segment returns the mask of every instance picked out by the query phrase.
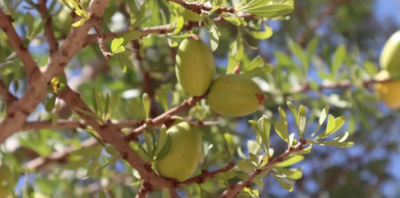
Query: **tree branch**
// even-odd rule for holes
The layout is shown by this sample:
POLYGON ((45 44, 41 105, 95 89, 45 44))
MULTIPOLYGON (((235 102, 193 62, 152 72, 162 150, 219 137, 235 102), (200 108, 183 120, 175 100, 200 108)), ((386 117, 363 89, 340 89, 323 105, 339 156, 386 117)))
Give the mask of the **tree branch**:
MULTIPOLYGON (((213 9, 213 7, 207 6, 201 3, 190 3, 186 1, 180 0, 167 0, 176 3, 182 6, 187 9, 191 10, 196 13, 201 14, 201 10, 208 11, 214 10, 213 9)), ((233 8, 222 7, 216 10, 217 15, 223 12, 235 13, 235 9, 233 8)))
MULTIPOLYGON (((54 125, 51 120, 45 120, 47 121, 26 122, 21 129, 21 131, 40 130, 46 129, 49 130, 62 130, 75 129, 79 128, 84 129, 88 127, 88 125, 82 120, 76 121, 78 120, 58 120, 58 122, 54 125)), ((142 125, 143 122, 140 122, 132 120, 111 120, 110 122, 114 124, 118 129, 134 129, 142 125)), ((217 121, 195 121, 193 122, 188 122, 193 126, 198 126, 200 127, 205 126, 216 125, 220 123, 217 121)))
MULTIPOLYGON (((38 69, 36 62, 34 61, 25 45, 24 45, 22 41, 15 30, 12 24, 13 20, 11 16, 5 14, 1 8, 0 11, 0 26, 6 34, 8 38, 9 43, 11 44, 25 68, 27 74, 30 74, 38 69)), ((30 75, 27 76, 30 77, 30 75)))
POLYGON ((39 7, 42 17, 42 19, 46 21, 45 24, 44 30, 44 34, 48 41, 50 50, 49 49, 50 54, 52 54, 58 50, 58 44, 57 40, 54 35, 53 25, 52 20, 52 18, 48 12, 46 5, 47 0, 39 0, 39 7))
POLYGON ((94 27, 97 33, 97 40, 102 53, 106 61, 108 61, 112 54, 109 52, 108 52, 104 43, 104 36, 101 30, 100 23, 99 24, 95 24, 94 27))
MULTIPOLYGON (((146 36, 152 34, 166 34, 174 31, 174 26, 172 26, 168 24, 169 25, 165 25, 153 27, 144 28, 140 30, 137 30, 141 32, 142 36, 146 36)), ((192 28, 200 27, 204 26, 204 23, 199 24, 198 22, 189 22, 183 26, 182 30, 184 30, 188 31, 194 29, 192 28)), ((118 37, 132 30, 126 30, 121 32, 113 33, 106 33, 104 34, 104 38, 110 40, 118 37)), ((89 34, 87 40, 86 45, 90 44, 97 41, 97 35, 95 34, 89 34)), ((256 18, 257 16, 251 14, 245 13, 241 13, 237 16, 246 19, 256 18)), ((227 21, 222 17, 220 16, 214 19, 213 19, 215 24, 219 24, 227 21)))
POLYGON ((0 8, 0 26, 7 35, 10 41, 24 65, 27 71, 28 77, 28 89, 18 103, 9 107, 7 115, 4 120, 0 124, 0 145, 10 136, 15 132, 19 131, 24 123, 27 117, 45 97, 47 93, 46 89, 49 83, 54 76, 62 74, 64 69, 75 54, 83 48, 89 29, 100 20, 103 13, 108 3, 108 0, 92 0, 89 8, 89 13, 91 18, 85 22, 85 24, 76 28, 72 28, 66 39, 59 50, 51 55, 47 64, 44 68, 44 73, 41 72, 21 41, 11 24, 7 15, 6 16, 0 8))
POLYGON ((9 105, 13 102, 17 101, 18 99, 12 94, 11 93, 5 84, 4 84, 2 80, 0 80, 0 94, 6 102, 7 105, 9 105))
POLYGON ((298 144, 294 146, 287 150, 279 156, 275 158, 271 158, 267 164, 263 167, 250 174, 246 179, 242 181, 237 183, 231 184, 231 187, 226 190, 220 197, 221 198, 233 198, 242 190, 246 187, 251 186, 251 185, 253 181, 256 177, 257 176, 266 171, 268 171, 278 163, 282 161, 286 158, 290 156, 292 154, 303 149, 305 145, 309 143, 305 140, 301 140, 298 144))
POLYGON ((152 187, 150 183, 146 181, 144 181, 140 189, 139 190, 138 195, 137 193, 136 198, 145 198, 148 193, 153 191, 152 187))
MULTIPOLYGON (((168 188, 170 192, 171 197, 179 197, 176 192, 173 183, 158 176, 140 156, 130 147, 129 143, 124 140, 123 134, 119 131, 117 127, 110 122, 106 123, 102 125, 95 119, 87 115, 77 111, 81 118, 85 120, 93 129, 97 131, 101 138, 106 142, 110 144, 116 149, 123 159, 127 161, 132 167, 138 171, 142 179, 149 182, 154 187, 160 190, 164 188, 168 188)), ((60 98, 64 100, 72 109, 80 109, 89 112, 93 113, 91 109, 82 101, 79 95, 68 87, 59 94, 60 98)))
MULTIPOLYGON (((176 114, 180 112, 185 109, 189 108, 195 105, 197 102, 206 97, 206 93, 205 95, 197 97, 194 97, 190 99, 184 101, 179 105, 165 112, 159 116, 151 120, 150 125, 152 128, 155 127, 160 126, 165 123, 167 126, 173 123, 173 119, 171 119, 171 116, 176 114)), ((132 141, 137 140, 139 135, 147 128, 147 124, 143 124, 143 125, 137 128, 129 134, 124 137, 124 139, 128 142, 132 141)))
POLYGON ((213 178, 219 174, 222 173, 227 172, 234 168, 236 166, 232 163, 229 163, 224 167, 215 171, 209 172, 205 170, 199 175, 191 178, 187 180, 180 183, 181 184, 187 184, 196 183, 200 184, 205 182, 203 181, 206 181, 206 179, 213 178))

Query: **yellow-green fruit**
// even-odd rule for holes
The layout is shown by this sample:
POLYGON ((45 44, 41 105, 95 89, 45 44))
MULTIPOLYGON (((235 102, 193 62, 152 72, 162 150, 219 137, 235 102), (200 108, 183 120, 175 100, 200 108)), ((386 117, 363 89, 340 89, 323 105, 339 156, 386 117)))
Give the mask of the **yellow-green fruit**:
POLYGON ((399 30, 390 37, 385 44, 382 51, 380 58, 380 62, 381 68, 389 71, 390 72, 400 72, 400 30, 399 30))
POLYGON ((257 84, 248 77, 241 75, 237 74, 221 75, 215 80, 211 86, 210 91, 208 94, 207 99, 208 104, 212 110, 221 115, 229 117, 238 117, 248 115, 255 112, 264 102, 265 96, 257 84))
MULTIPOLYGON (((377 92, 378 97, 391 109, 399 109, 400 107, 400 79, 395 80, 386 82, 378 83, 375 84, 375 88, 377 92)), ((376 75, 375 79, 379 81, 381 81, 386 80, 390 78, 390 73, 386 70, 382 70, 376 75)))
POLYGON ((198 14, 188 9, 185 9, 182 14, 182 15, 184 18, 185 19, 189 21, 196 21, 196 22, 201 20, 201 16, 198 14))
POLYGON ((196 39, 189 37, 181 42, 176 57, 176 74, 178 81, 187 93, 192 96, 200 96, 206 93, 210 86, 214 78, 215 74, 215 65, 214 58, 212 52, 208 46, 200 39, 196 39))
POLYGON ((158 173, 162 176, 168 178, 172 178, 180 182, 184 181, 192 175, 196 168, 201 158, 202 152, 202 139, 197 128, 193 126, 186 122, 182 122, 167 130, 167 134, 171 135, 172 143, 169 152, 162 158, 156 161, 155 166, 158 173))

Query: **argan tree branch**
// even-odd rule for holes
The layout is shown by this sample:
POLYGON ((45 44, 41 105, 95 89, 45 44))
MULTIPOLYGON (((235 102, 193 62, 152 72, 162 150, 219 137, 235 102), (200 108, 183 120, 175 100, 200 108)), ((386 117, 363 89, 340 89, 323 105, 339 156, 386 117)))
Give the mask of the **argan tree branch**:
POLYGON ((42 16, 42 20, 45 20, 44 34, 48 41, 50 50, 49 49, 50 55, 58 50, 58 44, 57 40, 54 35, 52 18, 48 12, 46 5, 47 0, 39 0, 39 8, 42 16))
MULTIPOLYGON (((176 192, 175 188, 171 182, 162 178, 158 176, 144 160, 130 147, 129 143, 124 140, 124 137, 117 127, 110 122, 104 124, 100 124, 96 119, 80 112, 81 111, 76 111, 85 122, 89 124, 101 137, 105 142, 111 144, 121 156, 125 160, 129 163, 128 164, 138 171, 142 179, 149 182, 155 188, 161 190, 164 188, 168 188, 170 192, 171 197, 179 197, 176 192)), ((64 100, 71 109, 79 109, 84 111, 94 113, 81 99, 78 93, 74 92, 68 86, 66 89, 60 92, 59 97, 64 100)))
POLYGON ((136 198, 145 198, 148 193, 153 191, 152 187, 150 183, 146 181, 145 180, 139 190, 138 195, 137 193, 136 198))
POLYGON ((97 33, 97 41, 99 45, 101 51, 106 61, 108 61, 112 54, 109 52, 108 52, 104 43, 104 36, 101 30, 100 23, 96 24, 95 23, 94 27, 97 33))
MULTIPOLYGON (((185 109, 189 108, 193 106, 199 101, 205 98, 207 96, 205 95, 202 96, 192 98, 184 101, 179 105, 165 112, 159 116, 151 120, 150 125, 152 128, 155 127, 160 126, 165 123, 166 125, 171 125, 174 120, 170 117, 180 112, 185 109), (170 121, 172 123, 166 123, 166 122, 170 121)), ((147 128, 147 124, 143 124, 143 125, 137 128, 133 131, 127 135, 126 135, 124 139, 129 142, 132 141, 137 140, 138 136, 147 128)))
POLYGON ((3 98, 5 101, 7 105, 9 105, 13 102, 17 101, 18 99, 12 94, 11 93, 7 87, 1 79, 0 82, 0 94, 3 98))
POLYGON ((200 184, 206 181, 206 179, 213 178, 219 174, 222 173, 227 172, 233 169, 236 166, 232 163, 230 163, 228 164, 222 168, 211 172, 206 171, 202 171, 202 172, 200 175, 190 178, 185 181, 184 181, 179 184, 189 184, 196 183, 200 184))
POLYGON ((43 100, 47 93, 46 89, 49 83, 54 76, 62 74, 64 69, 75 54, 83 48, 85 39, 87 38, 87 33, 91 27, 99 21, 108 3, 108 0, 92 0, 88 10, 91 18, 82 25, 76 28, 72 28, 66 39, 59 50, 51 55, 47 64, 43 69, 44 73, 41 72, 27 50, 22 44, 21 40, 16 33, 12 26, 8 16, 0 9, 0 26, 7 35, 10 42, 16 50, 17 54, 23 63, 27 71, 28 77, 28 89, 16 105, 9 107, 7 115, 4 120, 0 124, 0 145, 10 136, 15 132, 19 131, 30 113, 34 111, 41 101, 43 100))
MULTIPOLYGON (((62 130, 75 129, 79 128, 84 129, 88 127, 88 125, 82 120, 76 121, 78 120, 58 120, 57 124, 52 124, 52 120, 45 120, 47 121, 26 122, 23 126, 21 130, 23 131, 36 130, 41 130, 45 129, 50 130, 62 130)), ((144 122, 140 122, 132 120, 111 120, 110 122, 114 124, 117 128, 122 129, 134 129, 140 126, 144 122)), ((220 123, 217 121, 192 121, 194 122, 189 122, 191 125, 200 127, 205 126, 216 125, 220 123)))
POLYGON ((303 149, 305 145, 309 144, 306 140, 302 140, 296 145, 287 150, 279 156, 275 158, 271 158, 267 164, 263 167, 250 174, 246 179, 237 183, 231 184, 231 187, 226 190, 220 197, 221 198, 233 198, 242 190, 246 187, 251 186, 252 183, 255 178, 262 173, 270 170, 270 168, 274 167, 276 163, 278 163, 282 161, 288 157, 292 154, 303 149))
MULTIPOLYGON (((208 6, 201 3, 191 3, 181 0, 167 0, 176 3, 182 6, 187 9, 191 10, 196 13, 200 14, 201 12, 201 10, 208 11, 214 10, 213 9, 213 7, 208 6)), ((233 13, 235 12, 235 9, 233 8, 222 7, 218 9, 217 8, 216 13, 228 12, 233 13)))
MULTIPOLYGON (((146 36, 152 34, 166 34, 174 31, 174 27, 170 25, 162 25, 160 26, 150 27, 139 30, 137 30, 141 32, 142 36, 146 36)), ((196 22, 189 22, 183 26, 182 30, 184 30, 188 31, 198 27, 204 26, 204 22, 200 24, 196 22)), ((132 30, 126 30, 124 31, 113 33, 104 33, 104 38, 110 40, 118 37, 132 30)), ((89 34, 87 40, 86 45, 89 44, 93 43, 97 41, 97 35, 95 34, 89 34)), ((257 17, 257 16, 251 14, 245 13, 240 13, 239 12, 238 17, 246 19, 249 19, 257 17)), ((215 24, 219 24, 227 22, 223 17, 220 16, 214 19, 213 19, 215 24)))

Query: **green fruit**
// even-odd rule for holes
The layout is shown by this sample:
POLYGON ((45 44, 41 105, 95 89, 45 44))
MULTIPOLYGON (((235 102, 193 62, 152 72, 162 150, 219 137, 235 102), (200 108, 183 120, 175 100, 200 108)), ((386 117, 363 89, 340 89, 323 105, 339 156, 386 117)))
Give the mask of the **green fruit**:
POLYGON ((394 72, 399 73, 400 71, 400 30, 399 30, 390 37, 385 44, 382 51, 380 58, 380 62, 381 68, 389 71, 390 72, 394 72))
MULTIPOLYGON (((391 109, 399 109, 400 107, 400 79, 390 81, 377 83, 374 85, 377 92, 378 97, 391 109)), ((382 70, 376 75, 375 79, 379 81, 383 81, 389 79, 390 79, 390 73, 386 70, 382 70)))
POLYGON ((192 126, 186 122, 182 122, 167 130, 167 134, 171 136, 172 141, 170 149, 168 153, 162 158, 156 161, 155 166, 158 173, 162 176, 168 178, 172 178, 180 182, 184 181, 192 175, 196 168, 201 158, 202 152, 202 140, 200 135, 198 129, 192 126))
POLYGON ((264 102, 265 96, 257 84, 248 77, 241 75, 237 74, 221 75, 215 80, 211 86, 210 90, 207 97, 208 104, 213 111, 224 116, 231 117, 238 117, 248 115, 255 112, 264 102))
POLYGON ((181 42, 176 57, 176 74, 178 81, 187 93, 192 96, 200 96, 206 93, 210 86, 214 78, 216 69, 213 55, 210 49, 202 40, 189 37, 181 42))
POLYGON ((188 9, 185 9, 182 14, 182 15, 184 18, 185 19, 189 21, 193 21, 197 22, 201 20, 201 16, 198 14, 188 9))

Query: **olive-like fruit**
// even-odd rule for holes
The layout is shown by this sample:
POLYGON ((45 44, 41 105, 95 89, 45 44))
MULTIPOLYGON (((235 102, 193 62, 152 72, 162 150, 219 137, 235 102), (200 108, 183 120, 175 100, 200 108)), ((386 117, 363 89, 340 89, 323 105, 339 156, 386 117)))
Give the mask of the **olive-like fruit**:
POLYGON ((380 56, 380 64, 381 68, 390 72, 393 72, 400 73, 400 30, 396 32, 387 40, 387 41, 384 46, 380 56))
POLYGON ((262 91, 256 83, 249 77, 238 74, 231 74, 227 75, 222 75, 217 78, 213 83, 207 96, 207 100, 208 104, 212 110, 221 115, 229 117, 238 117, 248 115, 255 112, 260 106, 264 104, 265 96, 262 91))
POLYGON ((206 93, 210 86, 214 78, 216 72, 214 58, 211 49, 200 39, 193 37, 189 37, 183 40, 180 45, 176 57, 176 74, 178 81, 187 93, 192 96, 200 96, 206 93))
POLYGON ((191 10, 187 9, 185 9, 182 14, 182 15, 184 18, 185 19, 189 21, 193 21, 197 22, 201 20, 201 16, 200 15, 196 13, 191 10))
POLYGON ((199 132, 197 128, 193 126, 186 122, 182 122, 168 129, 167 132, 171 137, 172 141, 170 149, 166 155, 162 158, 157 160, 155 163, 155 167, 158 173, 162 176, 168 178, 172 178, 180 182, 184 181, 190 177, 196 169, 201 159, 202 155, 202 139, 199 132))
MULTIPOLYGON (((385 82, 375 83, 375 88, 377 92, 378 97, 391 109, 399 109, 400 107, 400 78, 395 80, 385 82)), ((376 76, 375 79, 379 81, 383 81, 389 79, 390 75, 389 71, 385 70, 381 70, 376 76)))

